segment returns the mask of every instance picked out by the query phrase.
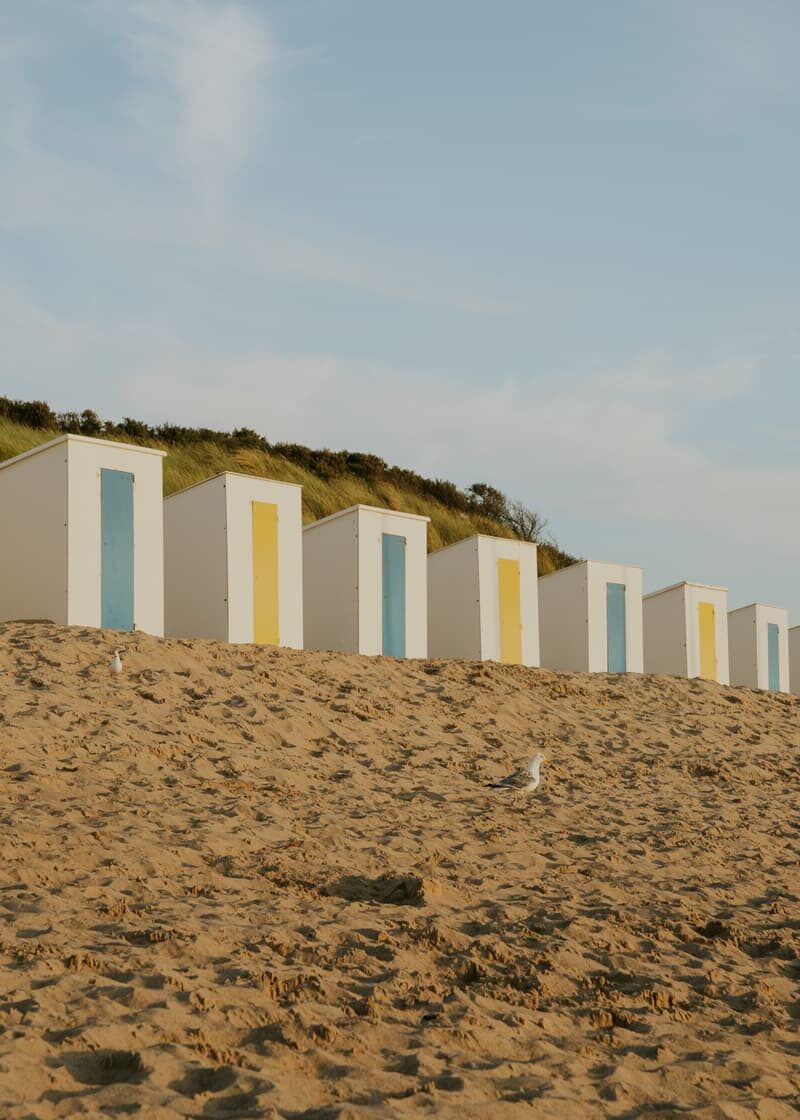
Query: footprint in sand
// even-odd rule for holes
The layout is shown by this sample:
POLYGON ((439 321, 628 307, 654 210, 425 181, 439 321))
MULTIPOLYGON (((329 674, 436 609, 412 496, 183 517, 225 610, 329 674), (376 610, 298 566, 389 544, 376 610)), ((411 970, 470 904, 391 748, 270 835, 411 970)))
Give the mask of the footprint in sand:
POLYGON ((141 1081, 147 1072, 140 1054, 134 1051, 114 1050, 98 1050, 92 1051, 75 1052, 64 1054, 57 1064, 65 1066, 76 1081, 85 1085, 100 1086, 123 1082, 141 1081))
POLYGON ((184 1077, 171 1083, 169 1087, 184 1096, 192 1097, 204 1093, 219 1093, 233 1085, 236 1081, 236 1073, 229 1065, 220 1067, 203 1067, 189 1070, 184 1077))

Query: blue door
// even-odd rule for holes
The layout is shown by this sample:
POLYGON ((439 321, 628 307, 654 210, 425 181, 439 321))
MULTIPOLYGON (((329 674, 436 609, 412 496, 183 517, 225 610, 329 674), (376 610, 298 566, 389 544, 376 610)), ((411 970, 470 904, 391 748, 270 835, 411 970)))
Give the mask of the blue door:
POLYGON ((133 474, 109 469, 101 469, 101 627, 132 632, 134 624, 133 474))
POLYGON ((627 671, 626 643, 626 623, 625 584, 607 583, 607 671, 613 673, 622 673, 627 671))
POLYGON ((382 653, 387 656, 405 657, 406 653, 406 539, 400 535, 382 534, 382 653))
POLYGON ((769 623, 767 628, 768 646, 768 684, 769 690, 780 691, 780 659, 779 628, 778 624, 773 623, 769 623))

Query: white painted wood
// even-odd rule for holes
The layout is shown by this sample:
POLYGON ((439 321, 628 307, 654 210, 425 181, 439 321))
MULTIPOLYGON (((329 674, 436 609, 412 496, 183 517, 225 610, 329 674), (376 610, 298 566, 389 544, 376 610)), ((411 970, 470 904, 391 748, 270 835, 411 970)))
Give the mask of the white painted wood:
POLYGON ((699 604, 705 602, 714 604, 715 609, 717 679, 719 683, 729 684, 727 589, 710 585, 682 582, 644 596, 644 660, 646 672, 694 678, 700 676, 699 604))
POLYGON ((481 654, 484 659, 500 660, 500 626, 498 560, 507 559, 518 561, 520 568, 520 610, 522 630, 522 664, 533 668, 540 664, 538 578, 538 547, 533 543, 479 535, 478 539, 481 633, 481 654))
POLYGON ((728 612, 728 628, 731 684, 755 688, 760 687, 758 683, 758 627, 757 606, 753 604, 728 612))
POLYGON ((302 531, 302 487, 296 484, 264 479, 228 472, 225 477, 227 521, 230 642, 253 642, 253 593, 252 502, 263 502, 276 505, 278 509, 279 616, 278 621, 279 643, 283 647, 303 649, 302 531))
POLYGON ((172 495, 164 500, 165 564, 165 629, 168 636, 229 641, 228 608, 228 584, 225 477, 220 475, 172 495))
POLYGON ((19 457, 0 464, 0 524, 2 528, 0 547, 0 621, 24 618, 39 618, 62 624, 67 624, 67 494, 66 445, 60 442, 42 448, 35 456, 19 457))
POLYGON ((626 658, 627 672, 642 673, 644 668, 643 613, 642 600, 642 571, 639 567, 587 560, 587 580, 589 659, 589 672, 606 672, 608 668, 607 586, 610 582, 625 586, 626 642, 626 658))
POLYGON ((540 629, 540 649, 542 665, 548 668, 566 671, 589 672, 588 609, 588 569, 586 563, 579 563, 541 577, 538 590, 540 629))
POLYGON ((359 652, 358 607, 358 525, 356 516, 327 518, 303 527, 304 646, 308 649, 327 649, 355 653, 359 652))
POLYGON ((0 464, 0 518, 12 547, 0 549, 0 617, 45 617, 64 624, 100 626, 101 531, 100 472, 102 468, 130 472, 134 477, 134 619, 136 628, 157 635, 164 634, 163 567, 162 472, 163 451, 76 435, 64 435, 0 464))
POLYGON ((788 611, 763 604, 751 604, 728 613, 728 628, 731 684, 769 690, 769 680, 768 626, 773 623, 779 627, 779 691, 789 692, 789 642, 788 611))
POLYGON ((479 661, 482 657, 478 536, 473 536, 430 554, 428 560, 428 653, 431 658, 459 658, 479 661))
POLYGON ((164 452, 108 441, 68 436, 69 624, 101 626, 101 519, 100 515, 101 487, 101 468, 133 473, 134 478, 133 494, 134 576, 134 623, 136 629, 160 636, 164 634, 163 471, 164 452))
POLYGON ((553 669, 580 672, 604 672, 608 671, 607 584, 612 583, 623 584, 625 589, 626 633, 626 663, 628 672, 642 672, 644 668, 644 652, 641 569, 635 566, 589 560, 577 563, 541 577, 538 581, 541 665, 553 669))
POLYGON ((644 667, 646 673, 684 677, 688 676, 685 592, 684 584, 643 596, 644 650, 644 667))
POLYGON ((254 642, 252 502, 264 502, 278 506, 278 638, 281 647, 303 648, 302 533, 302 488, 298 485, 232 472, 226 472, 170 496, 164 502, 166 559, 167 633, 178 636, 214 638, 235 643, 254 642))
POLYGON ((333 649, 372 655, 380 655, 382 648, 382 534, 389 533, 406 537, 406 657, 417 658, 427 657, 427 525, 430 518, 361 505, 357 505, 306 526, 303 531, 303 557, 305 610, 304 625, 306 649, 333 649))
POLYGON ((481 535, 475 535, 428 555, 428 616, 429 656, 434 657, 455 657, 473 660, 500 660, 500 629, 498 559, 518 560, 520 567, 520 606, 522 629, 522 665, 539 666, 539 627, 537 546, 532 543, 481 535))
POLYGON ((788 641, 790 676, 790 691, 795 694, 800 695, 800 626, 796 626, 788 630, 788 641))
POLYGON ((698 677, 700 672, 699 617, 698 608, 701 603, 712 602, 715 606, 716 646, 718 665, 717 681, 722 684, 729 684, 729 653, 727 623, 727 589, 711 587, 687 582, 686 589, 687 634, 687 651, 688 673, 689 677, 698 677))

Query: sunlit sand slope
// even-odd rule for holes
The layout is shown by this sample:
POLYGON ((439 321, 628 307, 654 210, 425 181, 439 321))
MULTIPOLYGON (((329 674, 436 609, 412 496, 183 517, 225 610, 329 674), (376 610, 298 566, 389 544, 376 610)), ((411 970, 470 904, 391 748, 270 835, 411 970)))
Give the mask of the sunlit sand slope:
POLYGON ((106 669, 114 641, 100 632, 21 623, 0 627, 0 749, 3 859, 0 880, 0 1115, 14 1120, 73 1116, 350 1118, 361 1117, 672 1117, 789 1119, 800 1108, 800 781, 800 700, 665 678, 588 677, 464 663, 404 662, 127 637, 121 639, 125 669, 116 679, 106 669), (550 757, 539 792, 527 799, 485 788, 543 744, 550 757))

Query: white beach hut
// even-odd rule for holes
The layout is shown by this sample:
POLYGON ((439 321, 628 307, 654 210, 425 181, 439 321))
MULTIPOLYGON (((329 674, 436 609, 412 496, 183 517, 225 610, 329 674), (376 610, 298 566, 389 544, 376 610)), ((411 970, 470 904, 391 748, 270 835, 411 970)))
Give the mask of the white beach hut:
POLYGON ((364 654, 422 658, 427 655, 427 525, 430 518, 361 505, 357 505, 305 526, 303 533, 304 612, 305 647, 309 649, 331 649, 364 654))
POLYGON ((430 658, 450 657, 477 660, 489 659, 507 663, 539 666, 539 640, 537 546, 531 543, 476 534, 428 555, 428 651, 430 658))
POLYGON ((728 613, 728 629, 731 684, 773 691, 789 692, 789 663, 788 612, 784 609, 758 604, 751 604, 728 613))
POLYGON ((789 667, 790 665, 790 692, 800 695, 800 626, 796 626, 788 630, 789 667))
POLYGON ((4 529, 0 555, 0 619, 45 618, 57 623, 163 634, 163 540, 162 451, 76 435, 63 435, 0 464, 0 521, 4 529))
POLYGON ((594 561, 583 561, 540 577, 538 584, 541 664, 547 668, 580 672, 641 672, 643 667, 642 611, 642 571, 639 567, 594 561))
POLYGON ((698 677, 729 684, 727 589, 698 583, 682 582, 646 595, 643 602, 644 610, 645 672, 694 678, 698 677))
POLYGON ((167 635, 303 648, 302 565, 302 488, 297 485, 227 471, 170 496, 164 501, 165 559, 165 617, 167 635))

